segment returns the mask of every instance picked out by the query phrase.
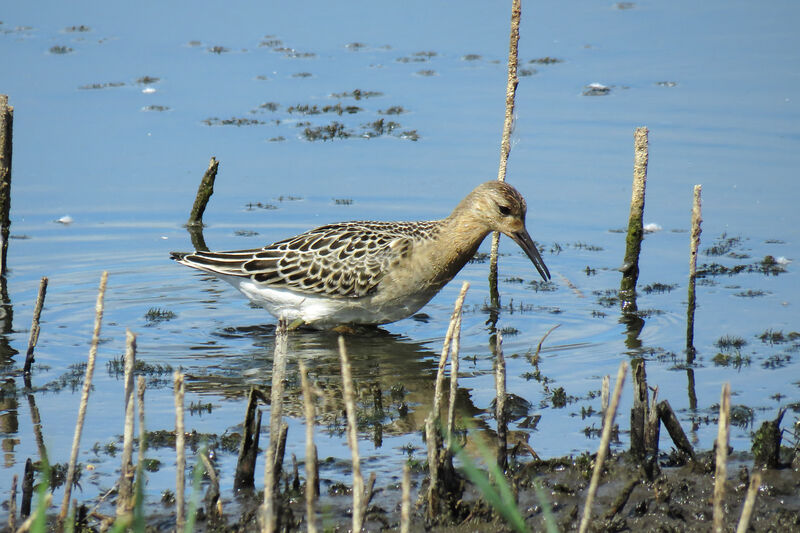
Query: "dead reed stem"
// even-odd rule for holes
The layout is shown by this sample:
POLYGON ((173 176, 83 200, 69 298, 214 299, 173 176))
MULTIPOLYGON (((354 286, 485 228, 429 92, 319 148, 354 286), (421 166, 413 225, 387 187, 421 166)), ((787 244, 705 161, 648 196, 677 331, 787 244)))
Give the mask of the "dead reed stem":
POLYGON ((16 506, 16 495, 18 479, 18 476, 15 474, 12 479, 11 491, 10 492, 9 505, 8 512, 9 510, 8 523, 9 531, 14 532, 16 529, 16 515, 17 511, 16 506))
POLYGON ((343 394, 347 417, 347 430, 348 444, 351 450, 353 477, 353 507, 352 528, 353 532, 360 532, 363 526, 364 518, 364 482, 360 467, 360 462, 357 439, 357 425, 355 402, 355 396, 351 373, 350 362, 346 350, 344 338, 339 336, 339 347, 343 385, 343 394))
POLYGON ((595 464, 589 488, 587 494, 583 515, 579 529, 579 533, 586 533, 591 517, 591 510, 594 498, 596 493, 603 467, 603 465, 609 446, 611 432, 628 366, 628 362, 624 361, 620 365, 614 391, 611 400, 611 404, 604 417, 602 437, 595 460, 595 464))
POLYGON ((101 278, 96 304, 96 314, 93 333, 84 380, 81 398, 67 474, 64 487, 64 495, 58 519, 58 523, 62 526, 68 513, 72 487, 74 482, 77 459, 81 435, 92 384, 92 380, 99 341, 104 307, 104 298, 108 277, 108 273, 104 271, 101 278))
POLYGON ((459 313, 452 342, 452 346, 450 358, 450 385, 447 424, 447 440, 446 449, 452 449, 455 420, 455 408, 458 384, 459 355, 462 314, 459 313))
POLYGON ((185 386, 183 374, 179 371, 175 371, 174 376, 174 399, 176 412, 175 425, 175 434, 176 438, 175 443, 177 460, 176 467, 176 527, 177 531, 183 531, 185 524, 185 469, 186 465, 185 448, 184 407, 184 400, 185 386))
POLYGON ((693 344, 694 334, 694 322, 696 303, 696 292, 695 294, 696 279, 697 254, 700 242, 702 218, 701 195, 702 189, 702 185, 694 185, 693 202, 691 222, 691 232, 689 266, 688 302, 687 311, 687 339, 686 343, 687 355, 691 363, 694 359, 694 348, 693 344))
POLYGON ((220 492, 219 477, 214 467, 206 453, 201 450, 198 454, 205 468, 206 474, 209 478, 211 485, 208 492, 216 496, 209 500, 213 500, 211 511, 213 511, 218 516, 222 516, 223 512, 222 503, 219 498, 220 492))
POLYGON ((262 522, 262 532, 271 533, 276 529, 277 507, 275 502, 278 488, 279 471, 276 471, 276 463, 282 427, 283 396, 287 349, 287 322, 285 318, 280 317, 276 331, 273 362, 270 417, 270 437, 266 452, 264 482, 264 514, 262 522))
POLYGON ((604 416, 607 410, 609 405, 610 383, 610 375, 605 375, 602 380, 601 391, 601 412, 604 416))
POLYGON ((556 324, 549 329, 542 337, 537 345, 533 358, 537 358, 540 354, 543 344, 546 339, 554 330, 558 328, 562 324, 556 324))
POLYGON ((408 533, 410 529, 411 496, 410 495, 410 469, 407 462, 403 464, 402 487, 401 512, 401 533, 408 533))
POLYGON ((751 475, 750 482, 739 522, 737 528, 736 533, 746 533, 748 528, 756 498, 761 484, 761 474, 757 472, 751 475))
POLYGON ((648 159, 648 131, 646 127, 640 127, 635 130, 634 137, 634 148, 635 152, 633 178, 632 194, 626 243, 626 250, 623 265, 623 275, 620 289, 623 312, 631 312, 636 310, 635 291, 639 273, 638 263, 644 231, 643 226, 643 213, 645 202, 645 194, 648 159))
MULTIPOLYGON (((498 173, 498 181, 505 182, 507 163, 510 152, 510 138, 513 128, 513 123, 516 91, 519 81, 517 72, 518 66, 518 53, 519 29, 521 14, 521 0, 512 0, 511 23, 509 42, 508 75, 506 92, 504 126, 501 142, 501 152, 498 173)), ((493 303, 499 304, 499 296, 497 286, 497 265, 500 233, 495 231, 492 236, 490 259, 490 273, 489 277, 493 303)))
POLYGON ((47 277, 42 277, 40 283, 38 294, 33 314, 28 346, 24 368, 25 375, 30 373, 31 366, 34 361, 34 350, 38 341, 40 330, 39 322, 46 294, 48 279, 47 277))
POLYGON ((202 218, 208 202, 213 193, 214 183, 218 169, 219 163, 214 157, 212 157, 199 186, 193 206, 187 224, 189 226, 202 226, 202 218))
POLYGON ((144 399, 146 387, 146 381, 144 376, 139 376, 137 380, 137 397, 138 411, 139 433, 139 443, 137 458, 137 465, 142 466, 143 464, 146 447, 145 412, 144 399))
POLYGON ((7 254, 10 231, 10 215, 12 164, 13 140, 13 125, 14 107, 8 105, 8 96, 3 94, 0 98, 0 240, 0 276, 5 276, 7 272, 7 254))
POLYGON ((314 398, 311 385, 309 382, 307 368, 301 359, 299 366, 303 396, 304 408, 304 412, 306 420, 306 440, 305 461, 306 479, 305 492, 307 523, 307 528, 309 533, 316 533, 316 513, 315 509, 316 495, 315 487, 317 482, 317 475, 314 446, 314 433, 315 417, 314 398))
POLYGON ((435 384, 434 397, 432 409, 425 422, 425 428, 430 481, 428 502, 430 515, 438 500, 435 495, 438 494, 440 481, 439 474, 441 467, 442 459, 440 453, 442 446, 442 436, 437 423, 440 419, 440 411, 443 398, 443 392, 444 371, 447 359, 450 352, 453 338, 456 332, 456 328, 460 326, 460 317, 466 293, 469 288, 469 282, 464 282, 455 303, 454 308, 444 340, 442 352, 440 356, 435 384))
POLYGON ((132 508, 133 469, 132 460, 135 415, 134 386, 134 373, 136 353, 136 336, 127 328, 126 333, 125 371, 124 384, 124 398, 125 412, 122 461, 116 512, 118 517, 128 513, 132 508))
POLYGON ((496 365, 495 378, 496 392, 495 415, 497 426, 497 437, 498 441, 497 458, 497 463, 501 471, 505 471, 507 467, 507 427, 505 414, 506 406, 506 367, 502 344, 502 334, 498 331, 496 341, 496 365))
POLYGON ((258 449, 259 437, 261 422, 261 411, 257 411, 257 407, 259 394, 255 387, 251 387, 248 400, 236 468, 233 487, 236 492, 244 489, 251 490, 255 489, 255 466, 258 449))
POLYGON ((728 455, 730 412, 730 383, 725 383, 722 388, 718 429, 718 436, 716 442, 716 460, 714 494, 712 531, 716 533, 720 533, 724 531, 724 515, 723 502, 725 495, 725 483, 727 476, 727 461, 728 455))

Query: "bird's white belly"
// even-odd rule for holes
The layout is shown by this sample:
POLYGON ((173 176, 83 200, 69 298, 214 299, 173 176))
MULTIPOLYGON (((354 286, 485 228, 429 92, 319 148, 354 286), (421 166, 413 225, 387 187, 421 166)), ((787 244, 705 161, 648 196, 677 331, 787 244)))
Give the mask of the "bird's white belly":
POLYGON ((310 325, 323 327, 345 324, 362 324, 375 325, 397 321, 412 315, 428 302, 432 294, 421 294, 404 298, 402 302, 379 302, 376 298, 368 297, 356 299, 344 298, 333 298, 297 293, 284 288, 274 289, 260 285, 247 278, 220 276, 233 285, 245 296, 254 303, 264 308, 276 317, 285 316, 290 322, 299 319, 310 325))

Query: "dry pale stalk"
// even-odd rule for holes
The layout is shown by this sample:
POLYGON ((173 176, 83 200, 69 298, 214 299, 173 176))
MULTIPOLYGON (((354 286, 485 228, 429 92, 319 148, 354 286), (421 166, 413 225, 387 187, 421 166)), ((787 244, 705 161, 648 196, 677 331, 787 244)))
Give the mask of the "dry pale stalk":
POLYGON ((134 372, 136 352, 136 336, 127 328, 126 333, 126 343, 124 385, 124 397, 125 413, 122 461, 116 512, 119 517, 129 512, 132 508, 132 485, 133 475, 132 458, 135 414, 134 387, 134 372))
POLYGON ((448 410, 447 423, 447 449, 452 449, 454 428, 455 406, 457 394, 458 380, 459 358, 461 323, 463 314, 459 313, 452 342, 452 348, 450 358, 450 386, 448 410))
POLYGON ((146 381, 144 376, 139 376, 137 380, 137 398, 138 410, 139 432, 139 444, 137 456, 137 465, 143 465, 144 455, 146 447, 145 414, 144 398, 146 387, 146 381))
MULTIPOLYGON (((513 128, 513 121, 516 91, 519 81, 517 72, 518 68, 518 53, 519 29, 521 14, 521 0, 512 0, 511 25, 509 43, 508 74, 506 92, 504 125, 501 143, 501 152, 498 173, 498 181, 505 182, 507 163, 510 152, 510 138, 513 128)), ((490 285, 497 288, 497 263, 500 233, 495 231, 492 236, 490 259, 490 285)))
POLYGON ((314 446, 314 435, 315 413, 312 388, 308 378, 308 373, 304 363, 301 359, 299 366, 304 405, 304 412, 306 420, 306 445, 305 458, 306 480, 305 493, 307 521, 307 528, 309 533, 316 533, 316 515, 315 508, 316 494, 315 490, 317 475, 314 446))
POLYGON ((501 471, 505 471, 507 464, 507 427, 505 414, 506 406, 506 367, 502 344, 502 334, 498 331, 496 342, 496 365, 495 380, 496 390, 495 415, 497 426, 498 449, 497 452, 497 463, 501 471))
POLYGON ((741 516, 737 528, 736 533, 746 533, 751 517, 757 494, 761 484, 761 474, 756 472, 752 474, 741 516))
POLYGON ((687 309, 687 349, 693 357, 694 320, 696 304, 696 292, 695 294, 696 279, 697 254, 700 242, 702 218, 701 203, 701 199, 702 185, 695 185, 694 187, 691 223, 691 232, 689 266, 688 304, 687 309))
POLYGON ((175 441, 177 461, 176 466, 176 527, 178 531, 184 530, 185 518, 184 512, 185 478, 185 468, 186 464, 185 451, 184 405, 184 398, 185 390, 184 375, 179 371, 175 371, 174 376, 174 398, 176 413, 175 429, 176 441, 175 441))
POLYGON ((429 504, 435 503, 435 495, 439 489, 439 472, 441 464, 441 456, 439 452, 442 446, 442 440, 437 423, 440 419, 440 412, 444 391, 443 383, 444 379, 444 371, 454 335, 460 323, 459 319, 462 309, 465 296, 469 286, 469 282, 464 282, 455 303, 454 308, 444 341, 442 352, 440 356, 435 384, 434 397, 432 409, 425 422, 426 442, 430 477, 429 490, 429 504))
POLYGON ((30 373, 31 366, 34 361, 34 350, 38 341, 40 330, 39 322, 48 284, 48 277, 42 277, 40 283, 38 294, 33 314, 28 346, 24 368, 25 375, 30 373))
POLYGON ((270 425, 270 438, 266 453, 265 463, 264 494, 264 514, 262 522, 262 531, 270 533, 276 530, 276 514, 275 498, 278 486, 278 478, 281 473, 276 471, 276 463, 283 420, 282 419, 284 380, 286 364, 287 344, 287 321, 283 317, 279 320, 276 332, 273 364, 271 398, 270 425))
POLYGON ((410 529, 411 496, 410 495, 410 469, 407 462, 403 465, 402 488, 401 513, 401 533, 408 533, 410 529))
POLYGON ((339 347, 343 385, 343 394, 347 417, 347 430, 348 444, 351 450, 353 475, 353 509, 352 528, 353 532, 360 532, 363 526, 364 518, 364 482, 360 467, 360 462, 357 439, 357 425, 355 403, 355 396, 351 373, 350 362, 346 350, 344 338, 339 336, 339 347))
POLYGON ((722 388, 718 429, 718 436, 716 442, 716 460, 712 530, 716 533, 720 533, 724 531, 724 515, 723 502, 725 495, 725 484, 727 473, 728 443, 729 444, 730 387, 729 383, 725 383, 722 388))
POLYGON ((610 405, 604 416, 603 429, 601 440, 595 460, 595 464, 589 488, 587 494, 583 515, 579 529, 579 533, 584 533, 587 531, 591 517, 591 509, 598 485, 604 462, 609 446, 611 431, 619 402, 628 366, 627 362, 623 361, 620 365, 614 390, 610 405))
POLYGON ((16 527, 16 515, 17 511, 16 506, 16 494, 17 490, 18 476, 15 474, 12 479, 12 483, 11 488, 9 502, 9 510, 8 523, 9 531, 15 531, 16 527))
POLYGON ((63 499, 58 519, 58 524, 63 524, 68 512, 74 478, 81 435, 88 404, 100 335, 104 306, 104 298, 108 277, 108 273, 104 271, 101 278, 96 304, 96 314, 93 333, 84 380, 81 398, 66 479, 63 499))

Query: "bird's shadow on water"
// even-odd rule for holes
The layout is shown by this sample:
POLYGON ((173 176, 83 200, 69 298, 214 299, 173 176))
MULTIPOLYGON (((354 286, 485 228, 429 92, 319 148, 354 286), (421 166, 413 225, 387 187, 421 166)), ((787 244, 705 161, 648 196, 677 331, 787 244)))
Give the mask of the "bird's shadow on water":
MULTIPOLYGON (((368 425, 381 426, 381 432, 389 434, 403 434, 421 429, 432 407, 439 355, 425 342, 415 341, 379 328, 360 328, 353 334, 345 335, 345 343, 357 396, 357 405, 368 425)), ((341 365, 338 344, 339 333, 331 331, 301 330, 288 332, 284 413, 300 419, 303 415, 303 399, 298 366, 301 360, 308 369, 310 380, 319 393, 317 407, 322 419, 335 426, 343 415, 341 365)), ((213 333, 215 337, 230 340, 248 340, 253 346, 239 355, 225 357, 222 364, 207 367, 196 373, 186 370, 186 391, 246 402, 251 386, 267 392, 271 387, 275 334, 275 324, 223 328, 213 333)), ((482 411, 472 403, 468 389, 459 388, 456 399, 456 409, 460 416, 473 417, 482 411)), ((449 402, 445 398, 443 408, 445 413, 449 402)))

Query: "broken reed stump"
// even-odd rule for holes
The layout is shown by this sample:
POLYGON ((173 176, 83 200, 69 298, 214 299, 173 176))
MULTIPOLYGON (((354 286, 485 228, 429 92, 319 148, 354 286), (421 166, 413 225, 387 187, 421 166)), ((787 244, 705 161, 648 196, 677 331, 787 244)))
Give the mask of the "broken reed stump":
POLYGON ((240 445, 235 474, 233 488, 235 492, 246 490, 254 490, 255 467, 258 450, 262 413, 257 410, 258 399, 259 395, 254 387, 251 387, 243 427, 242 439, 240 445))
POLYGON ((620 287, 620 299, 623 312, 630 313, 636 311, 636 284, 638 280, 639 270, 638 264, 644 232, 643 227, 643 216, 648 159, 648 128, 640 127, 635 130, 634 137, 634 151, 635 149, 632 195, 626 241, 626 249, 622 269, 623 275, 620 287))
POLYGON ((79 447, 89 396, 92 386, 92 381, 100 335, 104 306, 104 298, 108 277, 108 273, 104 270, 101 279, 96 304, 96 312, 93 335, 84 379, 81 398, 72 446, 64 488, 64 495, 57 521, 60 527, 63 526, 69 509, 72 488, 75 477, 75 471, 79 447))
POLYGON ((266 404, 266 400, 257 389, 251 388, 246 410, 245 421, 243 425, 244 429, 240 451, 237 461, 237 466, 234 483, 234 490, 238 491, 244 488, 254 489, 255 485, 254 481, 255 473, 255 466, 258 452, 258 448, 262 416, 262 411, 258 410, 258 399, 261 398, 266 404))
POLYGON ((40 281, 39 289, 33 314, 28 346, 23 370, 26 375, 30 374, 31 365, 35 361, 34 356, 34 350, 38 341, 40 330, 39 324, 48 284, 48 277, 42 277, 40 281))
POLYGON ((495 413, 497 428, 497 464, 501 471, 504 473, 508 466, 507 444, 507 438, 508 432, 506 414, 506 367, 502 344, 502 333, 498 331, 496 342, 496 365, 495 380, 496 390, 495 413))
POLYGON ((174 399, 176 412, 175 425, 176 471, 176 489, 175 493, 176 507, 176 528, 179 532, 184 529, 185 521, 185 470, 186 466, 185 449, 184 404, 185 384, 183 375, 180 371, 176 370, 174 374, 174 399))
POLYGON ((344 337, 340 335, 338 339, 343 385, 343 396, 347 420, 347 439, 351 452, 352 460, 353 486, 352 490, 353 494, 352 531, 359 532, 363 526, 366 506, 364 500, 364 482, 360 467, 360 461, 357 438, 357 423, 355 403, 355 393, 352 379, 350 362, 346 350, 344 337))
POLYGON ((780 425, 783 417, 786 411, 785 408, 780 410, 778 415, 775 420, 768 421, 764 421, 753 437, 752 449, 754 456, 754 468, 766 468, 773 469, 780 468, 780 454, 781 432, 780 425))
POLYGON ((22 494, 20 508, 20 518, 24 519, 30 516, 34 484, 33 464, 29 457, 26 461, 24 471, 22 483, 22 494))
POLYGON ((633 405, 631 409, 630 422, 630 451, 633 456, 640 461, 644 459, 645 455, 644 433, 645 429, 645 421, 648 416, 648 397, 645 368, 645 364, 643 358, 634 358, 631 363, 633 390, 633 405))
POLYGON ((653 390, 653 394, 648 408, 644 431, 645 468, 648 478, 652 480, 659 474, 660 470, 658 462, 660 431, 660 423, 657 410, 658 392, 657 385, 653 390))
POLYGON ((611 433, 625 378, 627 372, 628 364, 626 361, 622 361, 619 367, 614 391, 611 399, 611 403, 604 416, 601 440, 596 457, 592 476, 589 487, 587 492, 583 515, 579 527, 579 533, 585 533, 588 528, 592 513, 591 509, 598 485, 604 462, 609 446, 611 433))
POLYGON ((275 339, 270 402, 270 437, 265 456, 264 489, 264 506, 262 520, 262 531, 270 533, 278 530, 277 517, 277 498, 279 487, 280 471, 276 469, 281 437, 283 421, 282 415, 283 407, 284 377, 285 379, 287 348, 287 320, 282 316, 278 322, 275 339))
MULTIPOLYGON (((521 16, 521 0, 512 0, 511 22, 509 40, 508 75, 507 79, 504 122, 501 143, 501 150, 497 181, 504 182, 506 177, 507 163, 510 152, 510 138, 513 128, 515 97, 519 81, 518 74, 518 54, 519 28, 521 16)), ((500 233, 495 231, 492 235, 490 255, 490 270, 489 279, 491 304, 494 309, 499 308, 498 272, 497 268, 500 233)))
POLYGON ((187 226, 202 226, 202 218, 207 204, 213 193, 214 183, 218 169, 219 163, 213 156, 210 160, 209 165, 203 176, 197 192, 196 197, 187 222, 187 226))
POLYGON ((12 165, 13 131, 13 123, 14 107, 8 105, 8 96, 0 93, 0 242, 0 276, 5 276, 7 272, 7 255, 10 230, 10 214, 12 165))
POLYGON ((686 339, 687 363, 692 364, 694 360, 695 349, 693 344, 694 340, 694 323, 696 303, 696 296, 695 292, 696 280, 697 255, 700 241, 702 217, 701 206, 701 197, 702 185, 694 185, 693 202, 691 222, 691 231, 689 265, 688 299, 687 312, 687 330, 686 339))
POLYGON ((686 454, 693 460, 695 459, 695 453, 672 408, 667 400, 662 400, 656 407, 659 419, 664 425, 668 432, 673 442, 679 450, 686 454))
POLYGON ((440 515, 442 502, 448 500, 458 500, 458 478, 453 467, 451 451, 443 447, 442 429, 446 430, 441 423, 441 409, 444 393, 444 372, 446 364, 456 333, 456 329, 460 327, 460 320, 464 299, 470 283, 464 282, 455 303, 454 308, 445 337, 437 371, 432 409, 425 421, 425 436, 430 480, 427 495, 427 511, 429 519, 434 520, 440 515))
POLYGON ((298 364, 300 373, 304 407, 304 413, 306 421, 306 437, 305 460, 306 481, 305 488, 306 512, 307 529, 309 533, 317 533, 315 504, 318 495, 316 489, 318 476, 314 440, 315 408, 312 387, 309 381, 307 368, 301 359, 298 364))
POLYGON ((713 512, 712 531, 715 533, 721 533, 725 531, 724 524, 724 520, 725 516, 723 507, 723 503, 725 494, 725 484, 727 476, 727 465, 730 425, 730 383, 725 383, 722 389, 720 405, 718 428, 718 436, 715 445, 716 449, 715 470, 715 479, 713 501, 713 512))
POLYGON ((222 517, 223 513, 222 503, 220 499, 220 490, 219 477, 207 454, 202 449, 198 454, 202 462, 205 469, 205 473, 208 477, 210 482, 207 492, 204 498, 205 514, 213 520, 217 520, 222 517))
POLYGON ((118 484, 118 492, 116 512, 117 517, 129 514, 133 507, 133 485, 134 471, 132 462, 135 410, 135 404, 134 395, 135 391, 134 382, 134 372, 136 356, 136 336, 127 328, 126 333, 126 351, 124 361, 124 403, 125 411, 123 441, 123 451, 121 461, 121 472, 118 484))

